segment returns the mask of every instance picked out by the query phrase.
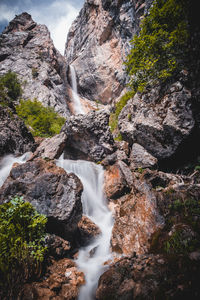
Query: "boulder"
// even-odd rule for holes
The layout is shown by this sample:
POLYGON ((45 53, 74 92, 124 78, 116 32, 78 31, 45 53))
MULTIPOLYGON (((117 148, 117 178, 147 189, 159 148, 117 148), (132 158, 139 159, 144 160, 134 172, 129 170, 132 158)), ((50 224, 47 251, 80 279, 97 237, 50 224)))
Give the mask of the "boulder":
POLYGON ((82 159, 96 161, 94 162, 100 161, 107 155, 113 153, 115 148, 114 141, 108 125, 109 121, 109 113, 105 110, 101 110, 99 111, 92 111, 86 115, 81 115, 71 116, 66 122, 61 131, 61 133, 65 133, 67 137, 66 145, 64 150, 64 154, 65 158, 74 159, 82 159))
POLYGON ((151 89, 150 92, 142 94, 137 93, 133 99, 129 100, 127 104, 123 109, 119 116, 118 126, 123 138, 131 144, 136 143, 144 147, 146 151, 159 160, 172 156, 180 145, 188 138, 194 129, 195 123, 194 117, 193 117, 191 92, 180 82, 176 82, 168 87, 167 91, 161 93, 160 88, 162 87, 156 87, 155 89, 151 89))
POLYGON ((158 160, 149 153, 140 145, 136 143, 134 143, 131 150, 130 157, 130 166, 132 170, 139 168, 143 168, 152 167, 156 166, 158 160))
POLYGON ((69 256, 71 247, 69 242, 54 234, 47 234, 45 238, 45 246, 46 246, 48 250, 48 254, 53 257, 57 259, 61 259, 61 258, 69 256))
POLYGON ((18 299, 23 300, 33 300, 37 299, 41 300, 44 299, 48 300, 53 299, 60 299, 73 300, 78 299, 79 290, 81 285, 84 284, 84 276, 83 272, 79 271, 76 266, 75 262, 69 259, 65 258, 56 262, 55 260, 48 268, 46 274, 44 278, 38 282, 33 282, 29 284, 25 284, 23 288, 21 289, 20 294, 18 299))
POLYGON ((26 127, 24 123, 11 109, 0 106, 0 156, 3 156, 4 154, 13 153, 16 155, 22 154, 29 151, 33 151, 35 147, 35 144, 34 139, 32 135, 26 127))
POLYGON ((83 246, 85 246, 89 244, 94 238, 98 236, 101 232, 98 226, 94 223, 87 217, 86 216, 82 216, 82 218, 79 222, 78 224, 79 238, 79 243, 83 246))
POLYGON ((133 177, 129 168, 123 161, 117 161, 116 163, 106 168, 104 178, 104 188, 106 195, 108 199, 115 199, 119 198, 130 191, 132 184, 133 177))
POLYGON ((37 157, 40 157, 46 159, 46 158, 51 159, 57 159, 62 153, 64 149, 66 140, 66 135, 63 133, 56 135, 51 138, 47 138, 42 141, 37 148, 30 159, 31 160, 32 160, 37 157))
POLYGON ((52 162, 47 162, 42 159, 35 159, 37 160, 27 162, 21 165, 15 165, 12 169, 9 176, 0 190, 0 203, 10 200, 13 196, 23 196, 25 200, 31 203, 39 213, 46 215, 48 219, 47 228, 48 232, 53 233, 67 239, 72 239, 71 234, 77 229, 77 225, 82 215, 81 195, 83 187, 78 177, 73 174, 67 174, 63 169, 58 167, 52 162))
POLYGON ((165 299, 167 294, 168 299, 189 299, 190 297, 193 299, 198 299, 200 295, 200 290, 197 278, 200 276, 200 263, 196 261, 192 261, 182 256, 180 256, 175 259, 170 259, 160 254, 156 255, 152 254, 143 255, 129 258, 123 258, 113 265, 99 278, 99 285, 96 294, 96 298, 99 300, 124 300, 139 299, 143 300, 158 299, 165 299))

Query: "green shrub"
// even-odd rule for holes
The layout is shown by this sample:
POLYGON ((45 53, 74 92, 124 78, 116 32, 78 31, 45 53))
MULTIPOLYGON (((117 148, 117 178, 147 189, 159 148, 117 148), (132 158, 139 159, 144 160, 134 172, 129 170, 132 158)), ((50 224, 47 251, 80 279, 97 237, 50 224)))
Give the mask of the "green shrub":
POLYGON ((6 99, 6 97, 10 97, 8 98, 13 101, 17 101, 22 94, 22 90, 20 82, 17 77, 16 73, 10 71, 4 75, 0 77, 0 96, 2 99, 0 100, 6 99))
POLYGON ((115 108, 115 112, 110 114, 109 125, 112 133, 115 129, 117 129, 118 122, 118 118, 120 113, 125 105, 127 104, 128 100, 132 98, 134 95, 135 94, 131 91, 128 92, 122 96, 120 100, 116 103, 115 108))
POLYGON ((0 297, 4 290, 8 298, 12 296, 18 286, 32 277, 40 274, 42 263, 46 249, 42 243, 45 233, 45 225, 47 221, 46 217, 37 213, 31 204, 27 202, 24 202, 22 198, 15 197, 10 202, 0 205, 0 283, 0 297))
POLYGON ((147 85, 152 85, 165 80, 172 75, 175 70, 181 69, 181 61, 186 53, 186 44, 188 36, 187 7, 188 0, 155 0, 148 14, 144 19, 141 25, 141 31, 137 37, 136 34, 131 42, 133 46, 127 58, 126 64, 128 73, 130 77, 130 81, 129 84, 132 90, 136 92, 138 91, 142 92, 147 85))
POLYGON ((16 108, 17 114, 24 120, 25 124, 29 127, 31 131, 34 136, 49 137, 59 133, 61 129, 61 128, 65 122, 65 118, 59 116, 59 114, 55 112, 53 108, 49 107, 44 107, 40 102, 35 99, 34 101, 29 100, 25 101, 26 100, 21 100, 19 105, 16 108))

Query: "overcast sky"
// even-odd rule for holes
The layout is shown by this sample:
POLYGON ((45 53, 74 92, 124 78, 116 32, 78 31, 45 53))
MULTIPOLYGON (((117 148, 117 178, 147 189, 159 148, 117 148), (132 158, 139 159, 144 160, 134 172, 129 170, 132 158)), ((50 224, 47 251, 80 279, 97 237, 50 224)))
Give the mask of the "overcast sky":
POLYGON ((51 36, 54 42, 55 47, 63 54, 66 40, 67 33, 71 24, 78 14, 83 5, 84 0, 0 0, 0 33, 7 26, 9 21, 10 21, 17 15, 23 12, 27 12, 32 15, 33 20, 40 24, 46 24, 51 33, 51 36))

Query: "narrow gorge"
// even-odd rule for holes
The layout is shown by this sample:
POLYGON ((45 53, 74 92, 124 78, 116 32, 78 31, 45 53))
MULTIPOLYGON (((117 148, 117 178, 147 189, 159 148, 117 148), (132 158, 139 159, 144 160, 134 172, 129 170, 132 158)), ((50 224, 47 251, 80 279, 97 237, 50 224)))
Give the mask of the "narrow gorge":
POLYGON ((83 7, 71 27, 66 38, 65 55, 61 55, 54 45, 47 27, 36 23, 27 12, 17 15, 4 30, 0 36, 0 299, 33 300, 64 300, 200 299, 199 281, 200 271, 200 151, 199 147, 200 129, 200 29, 195 5, 188 0, 112 0, 85 0, 83 7))

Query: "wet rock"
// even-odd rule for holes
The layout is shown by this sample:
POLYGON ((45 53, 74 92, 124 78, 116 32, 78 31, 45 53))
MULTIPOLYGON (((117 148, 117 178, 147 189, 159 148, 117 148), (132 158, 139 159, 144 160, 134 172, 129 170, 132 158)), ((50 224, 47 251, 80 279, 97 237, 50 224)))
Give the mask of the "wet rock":
POLYGON ((31 133, 29 132, 24 123, 11 109, 0 106, 0 156, 5 155, 3 154, 13 153, 17 155, 22 154, 29 151, 33 151, 35 147, 34 139, 31 133))
POLYGON ((26 284, 21 291, 18 299, 23 300, 27 300, 44 299, 48 300, 53 299, 60 299, 73 300, 78 298, 79 290, 81 285, 84 284, 84 274, 77 270, 75 263, 71 260, 66 258, 56 262, 56 260, 50 267, 49 266, 45 275, 46 278, 42 279, 38 282, 34 282, 30 284, 26 284))
POLYGON ((0 51, 0 57, 4 57, 0 65, 0 74, 4 74, 10 70, 16 72, 23 86, 23 99, 32 99, 36 98, 46 106, 51 106, 59 113, 64 116, 68 116, 69 114, 66 102, 64 78, 64 59, 54 46, 51 38, 50 33, 45 25, 39 25, 32 20, 31 16, 27 13, 22 13, 14 18, 9 24, 0 36, 0 42, 1 46, 0 51))
POLYGON ((146 151, 147 151, 156 158, 160 160, 169 157, 174 154, 181 143, 190 136, 195 124, 191 104, 191 92, 184 87, 180 82, 176 82, 167 88, 169 89, 162 95, 160 91, 160 87, 158 87, 145 94, 136 94, 133 99, 129 100, 127 104, 123 109, 119 116, 118 127, 124 139, 130 143, 137 143, 144 147, 146 151), (131 122, 130 120, 129 115, 131 115, 131 122))
POLYGON ((114 152, 114 141, 108 125, 109 119, 109 113, 104 110, 95 112, 93 111, 85 115, 78 115, 70 117, 66 122, 61 131, 61 132, 66 134, 67 138, 66 146, 64 152, 65 158, 78 159, 83 159, 95 161, 101 161, 105 156, 114 152))
POLYGON ((0 204, 10 199, 15 196, 23 196, 25 200, 31 203, 39 213, 46 215, 48 219, 47 228, 48 232, 53 233, 67 239, 72 239, 71 233, 77 229, 77 224, 81 218, 82 212, 81 195, 83 187, 79 179, 73 174, 68 174, 62 169, 58 167, 52 162, 47 162, 42 159, 36 159, 36 160, 20 165, 14 166, 10 173, 10 175, 0 190, 0 204))
POLYGON ((37 157, 40 157, 46 159, 46 158, 51 159, 55 159, 59 158, 63 151, 65 146, 66 140, 66 135, 63 133, 56 135, 55 136, 51 138, 47 138, 42 141, 30 159, 31 160, 37 157))
POLYGON ((152 167, 156 165, 158 160, 149 153, 140 145, 136 143, 134 143, 131 150, 130 157, 130 162, 131 162, 130 166, 132 170, 139 168, 143 168, 152 167))
POLYGON ((79 234, 80 236, 79 241, 81 245, 86 245, 92 241, 95 237, 101 233, 101 232, 98 226, 89 219, 88 217, 84 216, 83 216, 81 220, 80 220, 78 224, 79 234))

